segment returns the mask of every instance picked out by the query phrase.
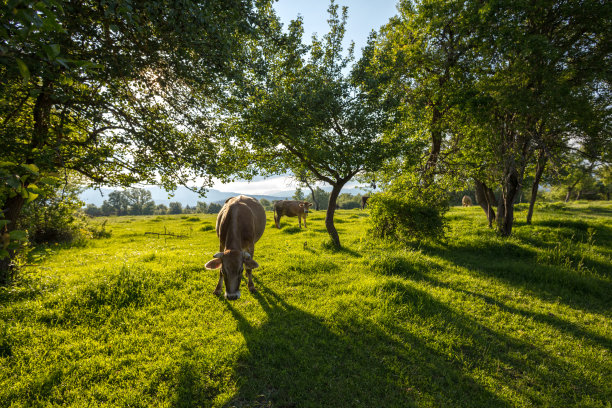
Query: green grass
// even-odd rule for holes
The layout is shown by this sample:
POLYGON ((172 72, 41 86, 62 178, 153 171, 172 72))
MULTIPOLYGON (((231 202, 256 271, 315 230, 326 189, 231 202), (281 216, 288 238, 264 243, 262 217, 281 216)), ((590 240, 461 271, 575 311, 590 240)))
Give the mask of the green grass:
POLYGON ((250 294, 242 283, 242 299, 232 302, 211 295, 219 275, 202 267, 218 249, 214 215, 112 218, 107 222, 113 237, 89 241, 85 246, 52 246, 36 249, 18 284, 0 291, 0 407, 62 406, 203 407, 211 406, 270 407, 611 407, 612 395, 612 204, 581 203, 570 205, 543 205, 535 212, 533 225, 524 225, 525 206, 518 207, 513 237, 504 240, 488 229, 481 208, 452 208, 448 215, 450 227, 445 243, 421 242, 409 248, 368 238, 367 212, 346 209, 336 212, 343 250, 330 251, 321 211, 308 216, 308 229, 297 229, 297 219, 284 218, 278 231, 269 212, 266 233, 256 246, 254 258, 261 266, 253 272, 258 293, 250 294), (145 235, 145 232, 171 232, 184 237, 145 235))

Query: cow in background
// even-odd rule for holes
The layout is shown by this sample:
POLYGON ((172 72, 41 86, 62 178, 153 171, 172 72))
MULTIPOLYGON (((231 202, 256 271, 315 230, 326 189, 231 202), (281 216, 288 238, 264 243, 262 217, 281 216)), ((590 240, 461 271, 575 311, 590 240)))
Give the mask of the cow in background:
POLYGON ((280 220, 282 216, 294 217, 297 216, 298 218, 300 229, 301 227, 301 221, 303 217, 304 222, 304 226, 306 229, 306 217, 308 213, 309 209, 313 204, 309 202, 305 201, 282 200, 274 203, 274 218, 276 227, 280 229, 280 220))
POLYGON ((464 207, 468 207, 472 206, 472 201, 470 197, 466 195, 462 197, 462 206, 464 207))
POLYGON ((251 292, 256 292, 252 277, 252 269, 260 266, 254 259, 254 244, 262 237, 266 223, 266 215, 263 207, 256 199, 242 195, 227 200, 217 216, 216 231, 220 241, 220 249, 206 265, 206 269, 219 269, 219 280, 216 288, 213 293, 219 296, 222 292, 223 286, 225 282, 225 297, 229 300, 234 300, 240 297, 240 284, 245 266, 248 279, 248 287, 251 292))

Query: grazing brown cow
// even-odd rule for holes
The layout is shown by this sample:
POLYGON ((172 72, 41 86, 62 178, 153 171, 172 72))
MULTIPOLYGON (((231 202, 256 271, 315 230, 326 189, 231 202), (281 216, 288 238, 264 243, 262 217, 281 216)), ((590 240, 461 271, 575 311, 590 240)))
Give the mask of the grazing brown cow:
POLYGON ((472 206, 472 201, 470 197, 466 195, 462 197, 462 206, 464 207, 468 207, 472 206))
POLYGON ((370 197, 371 196, 362 196, 361 199, 361 209, 363 210, 367 204, 367 202, 370 197))
POLYGON ((294 217, 297 216, 298 218, 300 229, 302 217, 304 221, 304 226, 306 229, 306 217, 308 213, 309 209, 313 204, 306 201, 302 201, 282 200, 278 201, 274 204, 274 218, 276 227, 280 229, 280 220, 282 216, 294 217))
POLYGON ((229 300, 234 300, 240 297, 240 285, 244 266, 248 279, 248 287, 251 292, 256 291, 252 278, 252 270, 260 265, 253 259, 254 253, 254 244, 262 237, 266 223, 266 217, 264 208, 256 199, 242 195, 227 200, 218 214, 216 226, 216 231, 220 241, 220 251, 205 265, 207 269, 220 269, 218 284, 213 294, 220 295, 225 282, 225 297, 229 300))

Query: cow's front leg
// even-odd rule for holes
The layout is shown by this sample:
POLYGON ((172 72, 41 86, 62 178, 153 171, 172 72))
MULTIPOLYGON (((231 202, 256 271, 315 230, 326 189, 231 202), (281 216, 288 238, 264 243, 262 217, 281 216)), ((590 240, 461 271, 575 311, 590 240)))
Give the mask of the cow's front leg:
MULTIPOLYGON (((251 293, 253 293, 257 291, 254 284, 252 274, 252 269, 246 268, 246 273, 248 280, 248 288, 251 293)), ((249 248, 248 249, 249 253, 253 259, 254 255, 254 246, 253 246, 249 248)))
POLYGON ((254 284, 252 276, 252 269, 246 269, 246 272, 248 280, 248 288, 251 293, 253 293, 257 291, 254 284))
POLYGON ((304 228, 307 228, 306 221, 306 216, 304 216, 304 228))
POLYGON ((213 293, 213 294, 218 296, 222 294, 223 284, 223 276, 221 270, 219 270, 219 280, 217 285, 213 293))

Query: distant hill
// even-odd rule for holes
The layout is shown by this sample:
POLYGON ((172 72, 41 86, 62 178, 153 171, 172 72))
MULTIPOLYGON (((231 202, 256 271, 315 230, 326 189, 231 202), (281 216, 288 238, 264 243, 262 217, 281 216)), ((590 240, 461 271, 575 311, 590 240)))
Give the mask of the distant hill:
MULTIPOLYGON (((167 205, 171 202, 179 202, 184 206, 195 206, 198 201, 202 201, 208 203, 223 203, 229 198, 242 194, 250 196, 259 200, 263 198, 269 200, 290 199, 296 190, 290 190, 274 192, 267 194, 247 194, 236 192, 223 192, 218 190, 212 189, 207 192, 205 197, 201 197, 196 193, 181 185, 172 195, 161 188, 156 186, 142 187, 150 191, 153 199, 156 204, 163 204, 167 205)), ((97 206, 101 206, 104 200, 108 200, 108 195, 116 188, 103 188, 99 189, 87 189, 79 195, 80 199, 87 204, 94 204, 97 206)), ((354 188, 342 189, 342 193, 359 194, 364 194, 362 190, 354 188)), ((321 188, 327 191, 331 191, 331 187, 325 186, 321 188)), ((304 193, 308 193, 308 190, 303 189, 304 193)))

